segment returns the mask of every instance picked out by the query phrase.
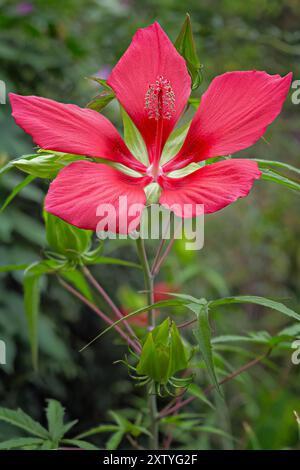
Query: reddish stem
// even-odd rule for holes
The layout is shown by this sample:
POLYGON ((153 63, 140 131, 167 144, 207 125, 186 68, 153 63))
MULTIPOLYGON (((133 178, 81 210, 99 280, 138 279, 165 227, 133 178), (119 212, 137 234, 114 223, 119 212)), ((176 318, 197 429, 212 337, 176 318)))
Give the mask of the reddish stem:
MULTIPOLYGON (((111 319, 99 309, 96 305, 91 302, 84 296, 74 288, 60 278, 59 279, 60 284, 67 290, 95 312, 104 322, 110 325, 113 325, 113 320, 111 319)), ((115 325, 114 328, 118 333, 135 351, 135 352, 140 353, 141 351, 140 347, 117 325, 115 325)))

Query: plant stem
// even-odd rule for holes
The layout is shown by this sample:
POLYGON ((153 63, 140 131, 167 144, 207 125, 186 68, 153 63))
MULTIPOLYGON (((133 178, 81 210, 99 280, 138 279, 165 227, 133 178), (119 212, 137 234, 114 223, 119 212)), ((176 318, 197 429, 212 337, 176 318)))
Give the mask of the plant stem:
MULTIPOLYGON (((123 317, 122 313, 105 290, 101 285, 94 277, 87 267, 85 265, 82 269, 82 270, 85 276, 100 294, 113 311, 117 318, 121 319, 123 317)), ((139 347, 140 345, 138 339, 133 330, 130 326, 126 320, 124 320, 123 323, 128 332, 134 339, 138 344, 139 347)))
MULTIPOLYGON (((75 296, 90 308, 106 323, 111 325, 115 322, 111 319, 99 309, 96 305, 91 302, 84 296, 74 288, 60 278, 59 279, 60 284, 68 291, 75 296)), ((132 347, 135 352, 140 353, 140 349, 136 343, 132 341, 132 340, 117 324, 114 327, 119 334, 128 344, 128 345, 132 347)))
MULTIPOLYGON (((138 254, 143 271, 144 277, 145 288, 147 292, 147 300, 149 305, 154 304, 154 277, 151 272, 145 248, 144 240, 141 237, 136 240, 138 254)), ((150 428, 151 436, 149 439, 149 449, 154 450, 159 449, 159 424, 157 406, 157 400, 155 390, 149 387, 148 392, 148 400, 150 420, 150 428)), ((153 329, 155 326, 155 312, 152 310, 148 312, 148 325, 149 329, 153 329)))

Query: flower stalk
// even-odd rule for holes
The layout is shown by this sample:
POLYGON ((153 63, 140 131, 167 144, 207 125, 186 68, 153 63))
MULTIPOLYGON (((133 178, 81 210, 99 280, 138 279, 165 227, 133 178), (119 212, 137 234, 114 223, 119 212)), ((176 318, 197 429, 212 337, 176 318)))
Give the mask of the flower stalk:
MULTIPOLYGON (((144 240, 140 237, 136 240, 137 250, 144 275, 145 288, 147 292, 147 300, 149 305, 154 304, 154 277, 151 272, 145 248, 144 240)), ((150 428, 151 436, 149 439, 149 449, 155 450, 159 448, 159 424, 157 408, 157 399, 155 389, 150 386, 148 390, 149 398, 148 396, 148 401, 150 420, 150 428)), ((148 314, 148 325, 149 329, 153 329, 155 326, 155 310, 150 310, 148 314)))

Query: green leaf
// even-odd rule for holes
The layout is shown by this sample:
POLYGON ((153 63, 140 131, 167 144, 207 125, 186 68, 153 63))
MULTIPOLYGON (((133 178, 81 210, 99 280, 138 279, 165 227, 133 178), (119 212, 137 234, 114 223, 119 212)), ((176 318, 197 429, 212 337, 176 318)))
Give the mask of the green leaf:
POLYGON ((83 274, 80 271, 74 270, 67 271, 63 270, 60 274, 62 278, 63 278, 68 282, 74 286, 83 296, 92 302, 93 302, 94 298, 88 283, 85 278, 83 274))
POLYGON ((73 445, 81 449, 86 450, 99 450, 99 448, 92 444, 86 441, 81 440, 77 439, 63 439, 61 442, 65 444, 68 444, 73 445))
POLYGON ((15 438, 4 441, 0 443, 0 450, 21 449, 29 446, 32 447, 36 448, 40 446, 43 442, 43 440, 39 438, 25 437, 23 438, 15 438))
POLYGON ((179 53, 183 56, 186 61, 188 70, 190 74, 192 81, 192 89, 198 88, 202 81, 201 65, 197 53, 195 43, 192 30, 191 20, 189 14, 186 14, 186 18, 184 22, 180 32, 175 42, 175 47, 179 53))
POLYGON ((9 272, 21 270, 25 270, 30 265, 26 264, 22 264, 18 265, 8 265, 0 266, 0 273, 7 272, 9 272))
POLYGON ((191 383, 188 389, 188 393, 192 395, 198 399, 202 402, 210 407, 210 408, 215 409, 215 407, 211 402, 205 395, 198 385, 193 383, 192 385, 191 383))
POLYGON ((258 159, 254 158, 253 160, 257 162, 260 168, 267 168, 267 169, 271 167, 277 168, 281 168, 285 170, 291 171, 300 174, 300 169, 293 166, 289 164, 282 162, 278 161, 266 160, 262 159, 258 159))
POLYGON ((134 268, 142 269, 140 265, 136 263, 130 261, 114 258, 113 258, 101 256, 92 259, 88 259, 84 264, 91 265, 103 264, 108 265, 116 265, 134 268))
POLYGON ((208 373, 212 382, 218 391, 221 393, 216 374, 213 359, 212 347, 211 340, 211 331, 209 323, 209 313, 208 306, 206 305, 191 304, 189 307, 197 316, 197 329, 194 329, 193 332, 198 342, 199 349, 202 355, 207 368, 208 373))
POLYGON ((64 417, 65 410, 62 406, 61 403, 53 399, 49 399, 48 404, 46 409, 46 413, 49 433, 53 441, 58 443, 60 439, 64 436, 65 430, 63 419, 64 417))
POLYGON ((0 177, 14 168, 14 164, 19 160, 21 159, 25 160, 25 159, 29 160, 35 157, 37 155, 35 154, 31 154, 29 155, 24 155, 16 159, 8 161, 5 165, 0 168, 0 177))
POLYGON ((49 434, 47 430, 37 422, 35 421, 28 415, 20 409, 16 410, 12 410, 5 408, 0 407, 0 420, 8 423, 14 426, 22 429, 35 436, 39 437, 43 439, 49 439, 49 434))
POLYGON ((119 428, 119 426, 111 424, 112 425, 109 424, 105 425, 101 425, 90 429, 76 436, 76 439, 80 439, 91 436, 96 434, 103 433, 109 433, 117 431, 119 428))
POLYGON ((267 181, 271 181, 271 182, 279 184, 288 188, 296 191, 300 191, 300 183, 292 179, 285 176, 283 176, 273 170, 267 169, 261 168, 262 174, 261 179, 267 181))
POLYGON ((189 122, 176 129, 172 132, 165 145, 163 149, 161 158, 160 163, 161 165, 167 162, 168 161, 177 154, 182 146, 189 129, 191 122, 189 122))
POLYGON ((106 449, 109 450, 116 450, 123 439, 124 433, 122 430, 120 430, 118 431, 112 435, 106 443, 106 449))
POLYGON ((20 191, 32 182, 35 178, 34 176, 30 175, 23 180, 23 181, 17 185, 6 199, 2 205, 0 209, 0 213, 4 211, 4 210, 9 204, 17 195, 20 191))
POLYGON ((34 368, 37 369, 38 361, 38 321, 40 301, 40 279, 43 274, 47 274, 59 269, 60 265, 54 260, 46 260, 34 263, 27 268, 24 273, 23 290, 24 288, 24 308, 28 326, 30 345, 31 345, 32 359, 34 368))
POLYGON ((300 315, 296 312, 287 307, 283 304, 267 298, 255 296, 236 296, 234 297, 227 297, 211 301, 208 304, 210 309, 213 308, 224 305, 232 304, 249 303, 260 305, 280 312, 287 316, 295 319, 300 322, 300 315))
POLYGON ((148 153, 143 139, 139 131, 129 116, 123 108, 121 108, 124 130, 124 138, 125 142, 129 149, 135 157, 137 159, 145 165, 148 166, 149 164, 148 153))
POLYGON ((19 159, 13 162, 14 167, 18 168, 20 170, 36 177, 53 179, 60 170, 66 165, 58 161, 58 156, 54 154, 41 155, 39 154, 34 158, 29 160, 27 159, 19 159))
POLYGON ((31 346, 32 360, 34 369, 37 369, 38 363, 38 321, 40 302, 40 275, 34 275, 30 274, 25 274, 23 285, 24 293, 24 306, 28 327, 30 344, 31 346))
POLYGON ((113 91, 111 87, 108 85, 106 80, 98 77, 90 76, 91 77, 87 77, 87 79, 91 80, 97 83, 107 90, 109 91, 113 91))
POLYGON ((71 260, 78 260, 81 254, 86 253, 90 247, 93 231, 80 229, 47 212, 44 212, 44 216, 45 220, 47 241, 49 245, 55 252, 60 254, 71 260))
POLYGON ((91 100, 87 105, 86 107, 90 109, 92 109, 99 112, 103 110, 115 97, 114 93, 110 91, 104 91, 98 95, 91 100))

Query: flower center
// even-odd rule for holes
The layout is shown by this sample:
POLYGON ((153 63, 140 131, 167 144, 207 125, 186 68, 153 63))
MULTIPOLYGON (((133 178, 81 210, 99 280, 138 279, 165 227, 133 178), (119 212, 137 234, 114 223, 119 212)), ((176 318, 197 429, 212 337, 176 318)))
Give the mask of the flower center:
POLYGON ((145 108, 147 112, 149 119, 153 119, 158 120, 165 119, 169 120, 175 112, 175 95, 171 86, 170 82, 162 76, 158 76, 154 84, 149 84, 148 90, 145 95, 145 108))
POLYGON ((163 171, 161 166, 158 166, 152 163, 147 169, 146 171, 147 175, 152 177, 154 182, 157 180, 157 177, 163 174, 163 171))

